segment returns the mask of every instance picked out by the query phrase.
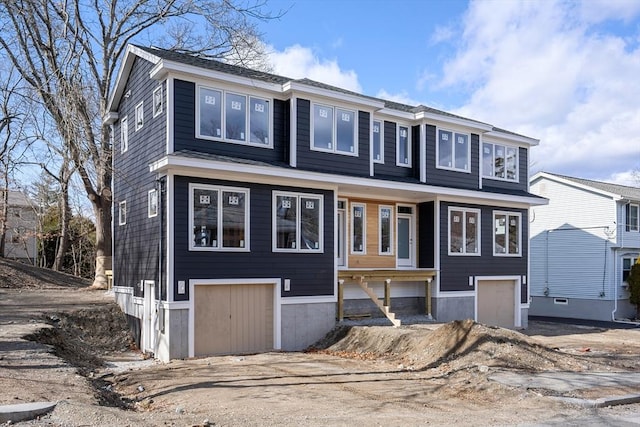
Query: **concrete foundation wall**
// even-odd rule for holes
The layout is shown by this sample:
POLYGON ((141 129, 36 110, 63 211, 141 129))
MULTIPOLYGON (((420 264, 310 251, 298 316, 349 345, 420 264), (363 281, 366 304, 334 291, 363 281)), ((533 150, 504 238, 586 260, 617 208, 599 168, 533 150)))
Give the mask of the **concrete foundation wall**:
POLYGON ((529 309, 527 308, 521 308, 521 328, 523 329, 527 329, 528 327, 528 315, 529 309))
MULTIPOLYGON (((601 300, 570 298, 564 298, 567 303, 563 304, 556 303, 552 297, 532 297, 529 314, 533 316, 543 316, 569 318, 591 320, 608 321, 612 320, 612 312, 614 308, 614 301, 610 300, 601 300)), ((635 308, 626 300, 618 300, 618 308, 616 312, 616 319, 627 319, 635 317, 635 308)), ((555 301, 559 300, 556 297, 555 301)))
POLYGON ((281 305, 281 349, 287 351, 296 351, 303 350, 316 342, 325 336, 336 324, 336 303, 302 303, 300 304, 285 304, 281 305))
POLYGON ((454 320, 475 319, 475 310, 474 297, 470 296, 466 296, 462 297, 432 298, 433 317, 439 322, 447 323, 454 320))
POLYGON ((157 352, 155 357, 165 362, 174 359, 188 358, 188 340, 189 332, 188 328, 189 322, 189 309, 173 309, 169 310, 165 309, 163 312, 165 319, 164 332, 158 332, 157 352))

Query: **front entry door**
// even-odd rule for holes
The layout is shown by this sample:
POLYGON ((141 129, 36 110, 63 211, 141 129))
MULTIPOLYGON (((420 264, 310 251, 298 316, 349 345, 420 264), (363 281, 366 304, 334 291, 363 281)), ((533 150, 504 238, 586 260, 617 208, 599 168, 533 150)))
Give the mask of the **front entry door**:
POLYGON ((414 250, 413 245, 412 214, 397 213, 397 267, 414 267, 414 259, 413 254, 414 250))

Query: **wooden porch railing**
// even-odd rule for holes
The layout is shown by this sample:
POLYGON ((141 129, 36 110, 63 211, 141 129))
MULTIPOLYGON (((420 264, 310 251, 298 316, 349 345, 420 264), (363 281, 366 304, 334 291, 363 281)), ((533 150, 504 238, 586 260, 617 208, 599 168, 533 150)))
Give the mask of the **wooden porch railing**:
POLYGON ((431 315, 431 291, 430 286, 432 281, 436 274, 435 270, 419 269, 405 269, 401 270, 389 269, 348 269, 338 271, 338 320, 342 321, 344 317, 344 287, 345 283, 353 283, 358 284, 392 323, 396 326, 400 326, 400 319, 395 319, 395 315, 391 310, 391 282, 425 282, 425 314, 430 317, 431 315), (368 283, 374 281, 380 281, 384 283, 384 298, 382 303, 375 293, 368 287, 368 283))

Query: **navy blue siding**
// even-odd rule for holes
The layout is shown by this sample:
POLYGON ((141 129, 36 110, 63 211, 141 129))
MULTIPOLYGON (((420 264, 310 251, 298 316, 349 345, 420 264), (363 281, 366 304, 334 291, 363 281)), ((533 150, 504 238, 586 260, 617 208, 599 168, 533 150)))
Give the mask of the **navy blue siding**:
POLYGON ((470 143, 471 141, 471 167, 470 172, 461 172, 437 168, 436 147, 437 142, 436 127, 427 124, 427 184, 441 186, 465 189, 479 189, 479 136, 476 134, 471 134, 470 143))
POLYGON ((426 202, 418 205, 418 268, 435 268, 435 249, 436 245, 435 224, 435 202, 426 202))
POLYGON ((187 150, 239 158, 243 158, 277 164, 287 162, 285 151, 288 147, 288 102, 273 99, 273 132, 274 144, 273 148, 257 147, 252 145, 196 138, 196 87, 195 83, 176 79, 174 83, 174 125, 175 129, 174 146, 174 151, 187 150))
POLYGON ((419 176, 419 167, 414 166, 419 163, 418 153, 419 139, 419 130, 416 138, 416 134, 415 127, 411 128, 411 152, 413 168, 397 166, 396 163, 397 156, 396 149, 396 132, 397 126, 396 122, 384 121, 384 164, 374 164, 374 173, 377 178, 398 179, 404 181, 408 180, 412 181, 419 176))
POLYGON ((369 143, 370 113, 358 111, 358 156, 352 156, 311 150, 310 142, 311 138, 310 110, 311 104, 309 100, 297 99, 297 168, 306 170, 356 176, 369 176, 369 143))
MULTIPOLYGON (((469 285, 469 276, 527 275, 528 245, 528 210, 455 203, 441 203, 440 212, 440 228, 441 232, 440 239, 440 290, 445 291, 471 291, 475 288, 469 285), (448 210, 449 206, 464 208, 473 208, 481 210, 481 256, 448 256, 448 210), (515 257, 493 256, 493 214, 495 210, 514 212, 522 214, 521 223, 522 232, 521 240, 522 257, 515 257)), ((524 283, 521 290, 522 303, 526 303, 527 291, 524 283)))
MULTIPOLYGON (((334 193, 328 191, 223 181, 218 181, 181 177, 175 177, 175 202, 174 288, 179 280, 203 279, 262 278, 287 278, 291 280, 291 290, 287 292, 281 289, 283 297, 302 296, 333 295, 334 291, 334 193), (190 182, 248 188, 250 192, 250 252, 211 252, 189 251, 189 242, 191 235, 188 225, 189 205, 188 207, 189 193, 188 186, 190 182), (272 190, 291 191, 324 195, 324 253, 290 253, 272 252, 272 190)), ((179 295, 175 289, 176 300, 188 300, 188 294, 179 295)))
POLYGON ((136 286, 142 280, 154 280, 159 289, 159 249, 161 217, 148 218, 148 191, 157 187, 156 176, 148 171, 148 164, 166 154, 166 105, 163 105, 163 113, 153 118, 152 97, 153 91, 162 84, 148 77, 153 64, 137 57, 134 63, 126 89, 131 95, 122 99, 118 113, 120 118, 127 116, 129 133, 128 152, 121 153, 121 145, 120 120, 114 124, 114 185, 114 214, 113 235, 114 239, 113 256, 114 281, 115 285, 133 287, 135 296, 142 296, 140 287, 136 286), (144 126, 139 130, 135 131, 135 107, 144 100, 144 126), (118 211, 120 201, 126 201, 127 211, 126 225, 118 225, 118 211))

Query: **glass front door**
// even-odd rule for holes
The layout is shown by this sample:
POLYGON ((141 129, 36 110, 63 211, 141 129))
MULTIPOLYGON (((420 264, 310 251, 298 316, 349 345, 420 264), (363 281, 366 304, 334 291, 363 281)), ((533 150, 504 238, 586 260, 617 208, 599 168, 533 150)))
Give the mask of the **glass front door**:
POLYGON ((397 218, 397 267, 414 267, 413 258, 413 245, 412 214, 398 213, 397 218))

